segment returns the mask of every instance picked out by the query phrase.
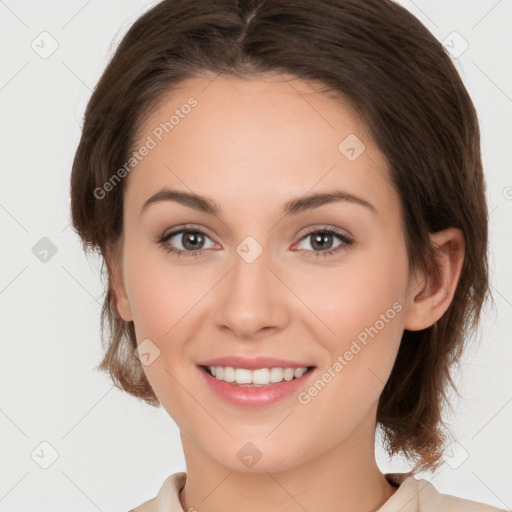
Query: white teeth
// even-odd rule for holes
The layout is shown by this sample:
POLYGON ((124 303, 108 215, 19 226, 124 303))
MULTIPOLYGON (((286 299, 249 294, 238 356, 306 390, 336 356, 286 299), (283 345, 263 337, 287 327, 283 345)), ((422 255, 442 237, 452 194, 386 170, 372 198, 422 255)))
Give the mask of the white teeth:
POLYGON ((255 384, 267 384, 269 383, 269 379, 270 371, 268 368, 264 368, 260 369, 254 370, 252 372, 248 370, 252 375, 251 382, 255 384))
POLYGON ((259 386, 282 382, 284 380, 289 381, 295 378, 300 378, 307 371, 307 367, 295 368, 264 368, 253 370, 239 368, 216 366, 207 366, 211 373, 217 380, 223 380, 230 383, 235 383, 241 385, 252 385, 259 386))
POLYGON ((271 368, 270 371, 270 382, 275 383, 277 383, 283 380, 284 376, 284 372, 282 368, 271 368))
POLYGON ((236 376, 234 368, 230 367, 226 367, 225 369, 224 367, 224 380, 227 382, 233 382, 236 380, 236 376))
POLYGON ((235 369, 235 379, 237 384, 250 384, 252 381, 252 374, 251 370, 245 369, 237 369, 239 368, 235 369))

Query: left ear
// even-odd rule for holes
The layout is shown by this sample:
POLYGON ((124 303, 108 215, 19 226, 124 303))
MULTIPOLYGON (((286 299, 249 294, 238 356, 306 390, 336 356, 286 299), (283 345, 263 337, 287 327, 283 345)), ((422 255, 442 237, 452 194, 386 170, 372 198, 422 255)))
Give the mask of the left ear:
POLYGON ((462 268, 465 252, 464 236, 459 228, 448 228, 431 234, 431 242, 436 249, 437 268, 432 266, 429 275, 418 279, 416 275, 411 279, 407 294, 406 309, 404 328, 413 331, 425 329, 435 323, 447 310, 454 296, 462 268))

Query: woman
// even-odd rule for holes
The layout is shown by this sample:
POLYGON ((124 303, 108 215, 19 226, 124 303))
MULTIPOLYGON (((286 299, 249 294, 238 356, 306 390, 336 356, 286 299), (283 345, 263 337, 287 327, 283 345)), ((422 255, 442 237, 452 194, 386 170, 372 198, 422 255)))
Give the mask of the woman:
POLYGON ((476 325, 489 289, 487 261, 487 213, 477 117, 471 99, 442 45, 404 8, 384 0, 211 1, 169 0, 157 4, 130 28, 100 80, 89 103, 73 167, 71 186, 73 223, 85 246, 102 252, 109 282, 102 313, 108 347, 99 368, 109 372, 116 386, 152 405, 162 405, 179 426, 188 471, 169 476, 155 498, 140 505, 134 511, 338 511, 497 511, 494 507, 440 494, 429 482, 413 478, 419 470, 434 470, 442 464, 448 436, 441 415, 452 367, 476 325), (380 426, 389 455, 403 454, 415 464, 409 473, 381 474, 375 460, 375 433, 380 426))

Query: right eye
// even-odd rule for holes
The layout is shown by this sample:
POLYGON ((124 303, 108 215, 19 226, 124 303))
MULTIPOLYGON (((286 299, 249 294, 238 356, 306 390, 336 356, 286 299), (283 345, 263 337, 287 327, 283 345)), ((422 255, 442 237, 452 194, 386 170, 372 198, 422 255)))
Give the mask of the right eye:
POLYGON ((203 254, 203 251, 211 247, 204 247, 207 238, 213 244, 215 244, 206 233, 196 228, 180 228, 169 233, 163 234, 157 241, 167 252, 175 254, 178 256, 184 255, 197 257, 203 254))

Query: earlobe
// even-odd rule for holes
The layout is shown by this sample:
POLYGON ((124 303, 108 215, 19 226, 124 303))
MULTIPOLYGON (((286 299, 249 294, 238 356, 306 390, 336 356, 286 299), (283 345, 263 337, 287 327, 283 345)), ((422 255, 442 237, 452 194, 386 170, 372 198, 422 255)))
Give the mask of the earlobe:
POLYGON ((421 280, 416 279, 415 284, 408 292, 407 305, 404 328, 413 331, 421 330, 429 327, 441 318, 451 303, 458 283, 464 259, 465 249, 464 237, 460 229, 454 228, 447 229, 431 234, 431 241, 436 250, 437 266, 432 266, 428 276, 423 276, 421 280))
POLYGON ((132 314, 125 287, 122 272, 117 257, 111 265, 107 265, 109 270, 109 281, 113 299, 117 313, 124 321, 128 322, 133 320, 132 314))

